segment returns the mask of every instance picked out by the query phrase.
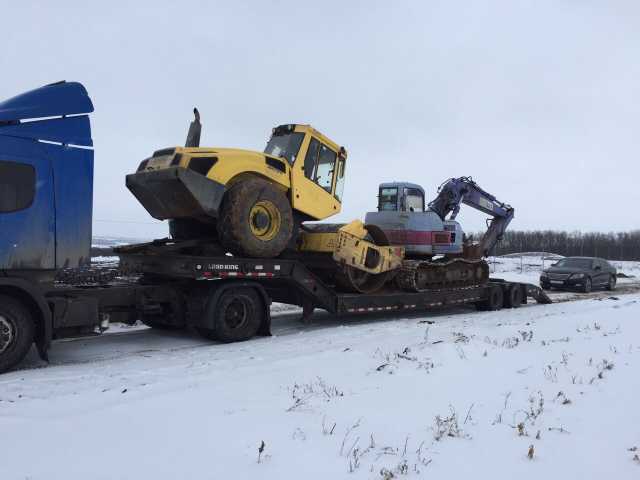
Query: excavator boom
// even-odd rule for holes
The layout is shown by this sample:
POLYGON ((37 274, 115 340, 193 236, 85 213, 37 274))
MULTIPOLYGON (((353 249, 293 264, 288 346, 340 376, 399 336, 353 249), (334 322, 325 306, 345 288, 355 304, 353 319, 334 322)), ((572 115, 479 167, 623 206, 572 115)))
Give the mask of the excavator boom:
POLYGON ((471 177, 450 178, 439 187, 437 197, 429 204, 429 208, 438 214, 443 221, 450 215, 450 220, 455 219, 462 203, 494 217, 490 220, 488 228, 480 241, 478 248, 482 256, 488 256, 493 247, 500 241, 509 224, 514 217, 514 209, 509 205, 499 201, 496 197, 482 189, 471 177))

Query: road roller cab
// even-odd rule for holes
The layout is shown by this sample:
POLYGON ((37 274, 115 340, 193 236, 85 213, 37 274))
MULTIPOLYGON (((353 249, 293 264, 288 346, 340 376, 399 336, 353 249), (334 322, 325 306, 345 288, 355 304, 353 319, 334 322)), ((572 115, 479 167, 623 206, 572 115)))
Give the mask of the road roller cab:
POLYGON ((176 238, 215 237, 224 248, 232 253, 255 257, 273 257, 279 255, 289 244, 301 221, 322 220, 340 212, 345 177, 346 153, 344 149, 309 125, 289 124, 274 128, 264 152, 231 148, 199 147, 201 127, 197 110, 196 117, 190 128, 185 147, 175 147, 159 150, 141 163, 136 173, 127 176, 126 185, 155 219, 170 220, 172 236, 176 238))

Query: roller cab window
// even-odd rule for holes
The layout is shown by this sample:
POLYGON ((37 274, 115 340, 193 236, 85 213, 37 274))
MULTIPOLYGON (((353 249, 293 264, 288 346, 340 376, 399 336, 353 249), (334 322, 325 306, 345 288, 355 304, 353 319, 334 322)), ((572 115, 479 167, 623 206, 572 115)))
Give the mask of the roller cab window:
POLYGON ((0 161, 0 213, 11 213, 26 209, 32 204, 35 196, 36 182, 36 173, 34 167, 30 165, 8 161, 0 161))
POLYGON ((305 176, 317 184, 328 192, 332 192, 333 179, 336 163, 337 153, 327 146, 313 138, 310 141, 305 159, 304 168, 305 176))
POLYGON ((273 130, 272 136, 265 148, 264 153, 278 157, 285 158, 292 166, 295 161, 300 149, 304 137, 304 133, 289 131, 280 127, 273 130))
POLYGON ((339 155, 336 173, 336 184, 334 197, 339 201, 342 201, 345 179, 346 157, 342 155, 339 155))

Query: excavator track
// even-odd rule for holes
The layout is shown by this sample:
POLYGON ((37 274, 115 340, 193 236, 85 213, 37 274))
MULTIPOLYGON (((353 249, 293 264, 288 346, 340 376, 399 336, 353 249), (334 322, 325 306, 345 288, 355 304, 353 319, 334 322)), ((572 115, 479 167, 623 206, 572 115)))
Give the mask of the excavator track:
POLYGON ((472 260, 459 258, 443 261, 405 260, 395 279, 398 286, 405 291, 416 292, 423 292, 431 290, 457 288, 486 285, 489 279, 489 267, 485 260, 472 260))

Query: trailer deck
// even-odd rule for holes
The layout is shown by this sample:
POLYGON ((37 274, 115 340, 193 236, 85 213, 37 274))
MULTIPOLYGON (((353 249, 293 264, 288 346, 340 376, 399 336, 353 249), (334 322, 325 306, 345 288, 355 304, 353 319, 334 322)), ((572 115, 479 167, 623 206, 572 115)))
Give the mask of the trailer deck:
MULTIPOLYGON (((206 256, 175 254, 159 254, 163 248, 162 244, 152 243, 118 248, 123 270, 133 274, 159 276, 200 281, 219 281, 248 280, 260 284, 274 301, 302 306, 308 315, 315 308, 321 308, 333 314, 345 314, 405 310, 417 310, 444 306, 486 302, 492 289, 500 288, 506 293, 509 289, 518 288, 521 292, 521 303, 527 303, 528 296, 540 303, 551 303, 550 298, 536 285, 505 281, 501 279, 491 279, 489 284, 463 288, 430 290, 425 292, 408 292, 390 286, 371 294, 341 292, 324 282, 308 268, 304 261, 296 259, 264 259, 242 258, 225 255, 219 256, 206 256)), ((173 244, 170 249, 180 250, 173 244)), ((488 308, 495 309, 495 305, 488 308)))

